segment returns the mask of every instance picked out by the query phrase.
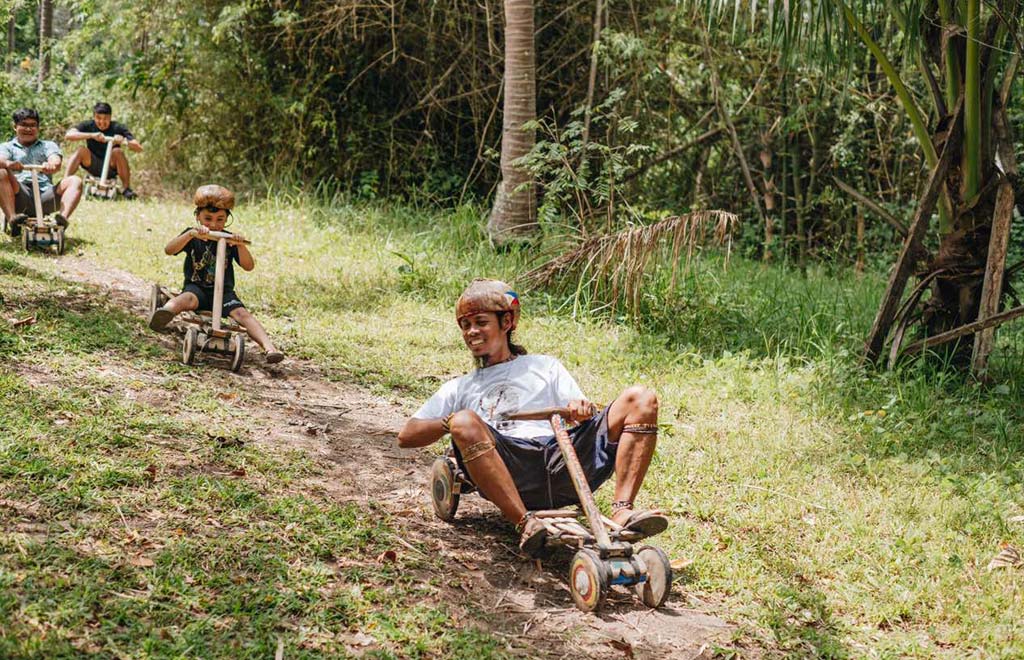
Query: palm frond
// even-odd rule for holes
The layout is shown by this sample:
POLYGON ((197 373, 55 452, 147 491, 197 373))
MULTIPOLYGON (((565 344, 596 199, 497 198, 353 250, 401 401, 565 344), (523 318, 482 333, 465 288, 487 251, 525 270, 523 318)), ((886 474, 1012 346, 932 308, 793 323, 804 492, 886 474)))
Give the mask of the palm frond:
POLYGON ((564 279, 571 281, 575 290, 590 290, 593 299, 600 299, 614 307, 623 304, 631 313, 639 310, 645 274, 653 261, 658 266, 661 257, 670 257, 672 268, 670 291, 674 289, 681 256, 685 248, 685 265, 689 265, 696 247, 708 243, 726 247, 727 255, 731 249, 731 238, 738 224, 737 215, 719 210, 706 210, 667 218, 653 224, 636 226, 611 234, 588 237, 574 248, 553 258, 527 273, 522 280, 530 287, 551 286, 564 279))

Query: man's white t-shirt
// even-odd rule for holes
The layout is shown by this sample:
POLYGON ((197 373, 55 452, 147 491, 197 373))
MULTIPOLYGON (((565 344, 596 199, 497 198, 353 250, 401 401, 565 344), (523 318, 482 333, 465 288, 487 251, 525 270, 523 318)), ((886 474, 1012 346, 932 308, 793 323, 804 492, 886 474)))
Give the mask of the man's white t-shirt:
POLYGON ((492 366, 477 369, 470 373, 446 382, 412 417, 419 419, 438 419, 463 409, 473 410, 487 423, 505 435, 521 438, 532 438, 552 435, 550 424, 543 420, 515 421, 501 419, 505 414, 566 405, 572 400, 585 398, 578 384, 561 363, 554 357, 542 355, 521 355, 512 360, 492 366))

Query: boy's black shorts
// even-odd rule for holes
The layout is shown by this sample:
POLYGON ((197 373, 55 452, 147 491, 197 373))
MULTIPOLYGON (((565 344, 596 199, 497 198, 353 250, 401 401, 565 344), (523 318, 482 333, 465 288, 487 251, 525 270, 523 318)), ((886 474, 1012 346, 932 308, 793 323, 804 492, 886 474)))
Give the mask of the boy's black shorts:
MULTIPOLYGON (((24 184, 19 184, 19 189, 15 196, 15 213, 23 213, 31 216, 35 216, 35 210, 34 201, 31 184, 26 185, 24 184)), ((41 194, 42 209, 44 215, 56 212, 60 207, 55 195, 55 188, 51 186, 47 191, 41 194)))
MULTIPOLYGON (((212 307, 214 298, 214 291, 213 287, 205 287, 192 283, 187 283, 183 289, 183 293, 188 292, 193 294, 197 297, 199 304, 197 311, 212 311, 212 307)), ((225 289, 224 292, 222 308, 222 317, 228 317, 233 310, 246 307, 235 294, 233 289, 225 289)))
MULTIPOLYGON (((100 158, 93 154, 91 160, 91 164, 87 166, 82 163, 82 167, 90 174, 98 178, 102 175, 103 158, 100 158)), ((108 168, 108 179, 114 179, 117 175, 117 170, 112 161, 108 168)))

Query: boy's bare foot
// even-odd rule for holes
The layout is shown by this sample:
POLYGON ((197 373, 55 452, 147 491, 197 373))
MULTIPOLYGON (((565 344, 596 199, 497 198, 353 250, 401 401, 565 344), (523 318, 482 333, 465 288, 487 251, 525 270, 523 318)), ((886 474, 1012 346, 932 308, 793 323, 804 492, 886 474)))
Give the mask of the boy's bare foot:
POLYGON ((265 360, 267 364, 275 364, 283 361, 284 357, 283 353, 275 349, 267 352, 265 360))
POLYGON ((658 510, 648 510, 634 511, 630 509, 621 509, 612 516, 612 520, 626 529, 639 533, 646 537, 656 535, 666 530, 669 524, 668 518, 658 510))
POLYGON ((161 332, 174 317, 175 313, 163 307, 162 307, 155 310, 150 316, 148 322, 149 327, 154 331, 161 332))

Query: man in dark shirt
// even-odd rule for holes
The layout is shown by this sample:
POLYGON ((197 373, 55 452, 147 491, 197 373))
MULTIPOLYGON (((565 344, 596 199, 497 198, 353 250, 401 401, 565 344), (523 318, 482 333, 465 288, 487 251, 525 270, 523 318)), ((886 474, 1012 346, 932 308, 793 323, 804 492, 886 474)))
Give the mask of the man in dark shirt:
POLYGON ((108 174, 108 178, 120 177, 124 187, 123 194, 126 199, 135 199, 137 195, 130 187, 130 169, 122 145, 137 153, 144 149, 127 127, 111 120, 112 108, 108 103, 100 102, 94 106, 94 116, 92 120, 80 123, 66 133, 65 138, 71 141, 87 140, 85 147, 78 147, 69 159, 65 176, 73 175, 81 164, 93 176, 100 177, 107 147, 106 143, 110 141, 114 142, 108 174))

